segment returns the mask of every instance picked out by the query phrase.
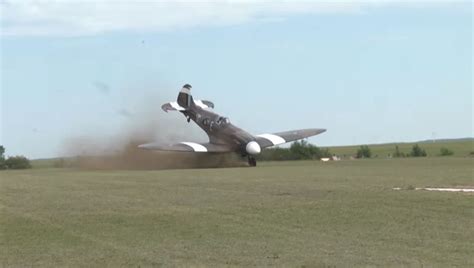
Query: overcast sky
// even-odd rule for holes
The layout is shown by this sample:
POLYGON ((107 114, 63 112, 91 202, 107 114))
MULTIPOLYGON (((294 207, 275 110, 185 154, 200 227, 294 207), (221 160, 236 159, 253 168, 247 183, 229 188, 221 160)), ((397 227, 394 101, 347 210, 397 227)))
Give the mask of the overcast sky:
POLYGON ((148 124, 161 130, 159 140, 196 139, 201 142, 206 137, 177 114, 164 114, 159 108, 163 102, 173 100, 184 83, 192 84, 195 98, 212 100, 216 105, 216 111, 229 117, 233 123, 255 134, 302 128, 327 128, 328 132, 309 140, 319 146, 408 141, 436 138, 455 138, 473 136, 472 1, 305 1, 214 1, 210 2, 78 1, 0 1, 1 41, 1 118, 0 141, 7 149, 7 155, 22 154, 32 158, 61 156, 65 142, 78 137, 92 137, 96 142, 105 143, 124 133, 148 124))

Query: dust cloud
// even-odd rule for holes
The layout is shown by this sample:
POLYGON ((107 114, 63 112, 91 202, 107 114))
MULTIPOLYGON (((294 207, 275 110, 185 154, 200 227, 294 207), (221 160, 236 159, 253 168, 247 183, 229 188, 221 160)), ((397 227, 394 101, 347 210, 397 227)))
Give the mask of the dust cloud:
POLYGON ((177 112, 164 113, 161 109, 161 105, 174 99, 176 97, 166 98, 149 93, 134 103, 128 103, 122 107, 113 109, 117 112, 116 116, 120 118, 119 129, 113 134, 78 135, 67 139, 63 144, 62 154, 70 156, 62 159, 58 165, 86 169, 141 169, 145 170, 164 169, 199 168, 230 167, 247 166, 247 160, 234 153, 218 154, 204 153, 166 152, 139 149, 137 146, 144 143, 156 142, 166 144, 170 144, 182 141, 208 142, 207 135, 194 124, 186 122, 184 116, 177 112), (125 117, 123 110, 127 112, 125 117))
POLYGON ((114 154, 102 155, 81 155, 71 159, 70 166, 85 169, 106 169, 147 170, 170 169, 199 168, 234 167, 241 166, 246 166, 246 162, 236 154, 231 153, 225 154, 210 154, 188 153, 160 152, 155 151, 143 150, 136 148, 141 142, 131 142, 124 146, 123 150, 114 154))

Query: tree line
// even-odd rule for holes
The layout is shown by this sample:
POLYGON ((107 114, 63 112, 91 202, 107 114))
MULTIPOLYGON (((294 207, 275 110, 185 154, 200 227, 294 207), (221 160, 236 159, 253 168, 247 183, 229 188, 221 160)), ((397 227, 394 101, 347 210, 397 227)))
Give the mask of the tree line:
MULTIPOLYGON (((321 148, 309 143, 305 140, 297 141, 291 144, 290 148, 270 148, 263 150, 261 154, 256 158, 261 161, 273 161, 296 160, 319 160, 322 158, 330 158, 334 156, 328 148, 321 148)), ((395 146, 393 153, 389 153, 389 157, 397 158, 410 157, 426 157, 427 155, 426 150, 416 143, 407 154, 401 151, 399 147, 395 146)), ((362 145, 354 151, 353 157, 358 159, 374 157, 372 151, 368 145, 362 145)), ((440 150, 439 156, 449 156, 455 154, 452 150, 443 147, 440 150)))
MULTIPOLYGON (((427 155, 426 151, 422 147, 417 144, 414 144, 410 152, 406 153, 401 151, 400 150, 398 145, 395 146, 395 148, 394 152, 389 155, 389 157, 399 158, 408 157, 426 157, 427 155)), ((372 157, 372 153, 370 149, 367 145, 363 145, 359 147, 356 153, 356 158, 370 158, 372 157)), ((449 156, 454 155, 454 152, 448 148, 442 147, 440 150, 439 156, 449 156)))
POLYGON ((30 160, 23 156, 11 156, 7 158, 6 159, 4 155, 5 153, 5 147, 0 145, 0 170, 11 169, 26 169, 31 168, 31 165, 30 160))

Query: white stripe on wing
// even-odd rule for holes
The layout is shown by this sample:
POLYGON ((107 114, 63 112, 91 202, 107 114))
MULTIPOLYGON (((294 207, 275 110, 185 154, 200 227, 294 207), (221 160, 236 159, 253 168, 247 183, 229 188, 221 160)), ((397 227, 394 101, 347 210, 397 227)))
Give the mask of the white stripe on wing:
POLYGON ((277 145, 282 144, 287 142, 281 137, 273 134, 260 134, 262 135, 257 135, 257 137, 265 138, 266 139, 273 143, 273 145, 277 145))
POLYGON ((180 143, 186 145, 190 147, 196 152, 206 152, 208 151, 207 148, 200 144, 192 142, 182 142, 180 143))

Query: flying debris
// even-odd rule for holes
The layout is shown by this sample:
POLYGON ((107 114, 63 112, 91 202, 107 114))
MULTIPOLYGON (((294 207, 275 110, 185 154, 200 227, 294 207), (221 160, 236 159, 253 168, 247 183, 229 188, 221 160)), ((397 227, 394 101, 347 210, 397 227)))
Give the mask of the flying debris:
POLYGON ((307 129, 297 130, 268 134, 253 135, 233 125, 227 117, 220 116, 212 111, 214 105, 211 101, 203 100, 194 100, 191 94, 192 85, 184 85, 179 94, 176 102, 170 102, 162 105, 162 109, 166 112, 171 111, 179 111, 185 116, 188 122, 193 121, 202 129, 206 132, 209 138, 209 143, 182 142, 175 144, 167 144, 150 143, 137 146, 143 149, 169 151, 207 153, 219 153, 236 152, 247 158, 250 166, 256 166, 256 162, 255 155, 259 154, 263 148, 269 147, 314 136, 322 133, 326 131, 325 129, 307 129))

